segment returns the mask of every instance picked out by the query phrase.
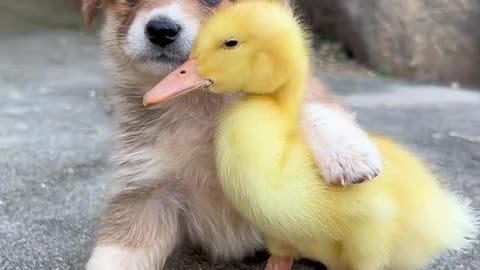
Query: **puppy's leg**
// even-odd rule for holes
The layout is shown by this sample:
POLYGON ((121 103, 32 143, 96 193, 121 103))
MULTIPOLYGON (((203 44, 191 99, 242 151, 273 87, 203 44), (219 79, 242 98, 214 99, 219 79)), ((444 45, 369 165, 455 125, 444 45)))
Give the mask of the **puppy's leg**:
POLYGON ((311 149, 324 178, 328 182, 345 186, 351 184, 360 183, 374 178, 380 173, 383 168, 383 161, 382 157, 374 143, 370 141, 367 135, 356 123, 353 116, 342 108, 333 104, 307 103, 304 107, 303 121, 306 140, 311 149))
POLYGON ((107 206, 99 234, 99 239, 86 268, 88 270, 157 270, 162 269, 168 256, 172 253, 180 239, 181 235, 179 227, 179 213, 180 203, 174 191, 166 185, 158 187, 146 187, 127 189, 116 194, 111 198, 107 206))
POLYGON ((233 209, 218 190, 207 194, 196 194, 192 195, 194 205, 190 205, 185 213, 187 231, 192 242, 201 245, 214 261, 225 261, 240 260, 247 256, 252 255, 258 250, 263 249, 263 241, 260 235, 250 223, 249 223, 233 209))

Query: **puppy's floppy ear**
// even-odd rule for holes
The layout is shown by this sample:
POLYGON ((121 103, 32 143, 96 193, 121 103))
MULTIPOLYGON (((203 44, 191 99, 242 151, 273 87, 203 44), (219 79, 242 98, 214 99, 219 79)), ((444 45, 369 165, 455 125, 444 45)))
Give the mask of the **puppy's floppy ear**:
POLYGON ((100 9, 102 4, 102 0, 82 0, 82 13, 85 21, 87 25, 91 25, 97 14, 98 9, 100 9))

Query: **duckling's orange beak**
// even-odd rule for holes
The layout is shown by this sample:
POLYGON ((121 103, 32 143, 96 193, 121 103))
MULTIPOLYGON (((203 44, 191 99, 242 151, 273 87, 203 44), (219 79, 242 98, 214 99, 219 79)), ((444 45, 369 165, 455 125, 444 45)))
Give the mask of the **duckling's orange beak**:
POLYGON ((201 77, 198 70, 197 60, 189 60, 178 68, 165 77, 165 78, 144 95, 143 100, 143 105, 145 106, 159 104, 180 96, 195 90, 208 88, 212 85, 212 81, 201 77))

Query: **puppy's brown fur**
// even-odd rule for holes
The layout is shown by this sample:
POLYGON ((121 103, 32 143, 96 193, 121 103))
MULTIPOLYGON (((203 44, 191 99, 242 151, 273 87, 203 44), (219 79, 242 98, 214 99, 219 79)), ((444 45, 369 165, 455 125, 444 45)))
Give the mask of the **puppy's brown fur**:
MULTIPOLYGON (((102 35, 105 50, 113 76, 112 98, 117 116, 116 144, 112 159, 115 171, 109 191, 107 203, 99 232, 97 245, 87 266, 87 270, 121 270, 160 269, 174 249, 185 239, 203 247, 215 259, 230 259, 241 258, 262 247, 262 240, 257 231, 232 209, 224 197, 217 181, 214 161, 213 140, 215 117, 234 96, 229 99, 204 92, 194 93, 153 109, 147 109, 142 106, 142 97, 166 72, 149 72, 139 67, 143 60, 126 55, 124 45, 128 35, 128 30, 135 17, 154 8, 181 2, 183 12, 202 24, 215 9, 201 0, 83 0, 83 11, 87 22, 91 22, 98 10, 103 10, 106 17, 102 35)), ((381 166, 370 162, 372 155, 375 159, 379 153, 349 144, 342 151, 349 156, 343 160, 321 158, 330 154, 330 145, 336 145, 336 138, 328 139, 332 126, 326 125, 313 116, 304 118, 308 125, 305 135, 322 140, 309 140, 316 151, 320 165, 329 163, 343 170, 352 169, 351 175, 359 177, 377 173, 381 166), (366 165, 361 168, 355 164, 366 165)), ((319 80, 312 78, 309 96, 307 102, 328 104, 332 106, 337 103, 319 80)), ((347 113, 332 107, 344 121, 350 130, 363 134, 347 113)), ((232 0, 224 0, 217 8, 230 4, 232 0)))

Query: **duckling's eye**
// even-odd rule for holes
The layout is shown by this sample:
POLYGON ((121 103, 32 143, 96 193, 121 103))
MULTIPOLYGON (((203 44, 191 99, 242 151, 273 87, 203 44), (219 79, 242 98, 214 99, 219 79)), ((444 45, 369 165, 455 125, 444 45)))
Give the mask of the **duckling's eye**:
POLYGON ((224 42, 224 44, 225 48, 228 49, 233 49, 237 47, 238 47, 239 43, 239 41, 234 39, 231 39, 224 42))

